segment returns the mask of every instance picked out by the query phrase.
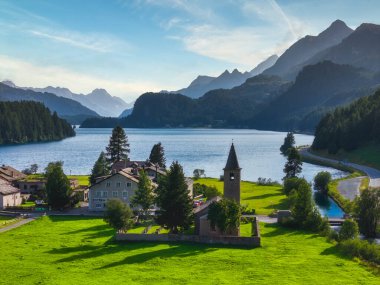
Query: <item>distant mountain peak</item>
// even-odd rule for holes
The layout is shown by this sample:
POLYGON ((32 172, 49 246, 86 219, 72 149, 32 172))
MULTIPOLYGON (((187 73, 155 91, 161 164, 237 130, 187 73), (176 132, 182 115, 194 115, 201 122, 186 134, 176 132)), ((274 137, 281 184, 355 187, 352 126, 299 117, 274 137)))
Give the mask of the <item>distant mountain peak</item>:
POLYGON ((321 38, 323 37, 327 38, 331 38, 339 34, 345 34, 343 35, 349 34, 353 32, 353 30, 346 25, 346 23, 341 20, 338 19, 331 23, 329 27, 325 30, 321 32, 321 33, 317 36, 321 38))
POLYGON ((17 88, 17 86, 10 80, 5 80, 0 83, 2 83, 10 87, 17 88))

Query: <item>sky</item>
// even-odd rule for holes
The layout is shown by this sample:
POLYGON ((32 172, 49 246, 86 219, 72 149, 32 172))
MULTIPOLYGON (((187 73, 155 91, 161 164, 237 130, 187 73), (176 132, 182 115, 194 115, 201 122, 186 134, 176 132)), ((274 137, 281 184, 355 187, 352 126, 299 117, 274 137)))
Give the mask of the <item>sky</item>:
POLYGON ((225 70, 249 71, 272 54, 281 54, 293 43, 305 35, 316 35, 337 19, 344 20, 349 27, 355 28, 364 22, 379 24, 380 1, 375 0, 231 0, 39 0, 0 0, 0 80, 11 80, 18 86, 39 87, 54 86, 67 87, 73 92, 87 94, 96 88, 104 88, 112 95, 121 97, 127 102, 131 102, 144 92, 157 92, 161 90, 176 90, 187 86, 199 75, 217 76, 225 70))

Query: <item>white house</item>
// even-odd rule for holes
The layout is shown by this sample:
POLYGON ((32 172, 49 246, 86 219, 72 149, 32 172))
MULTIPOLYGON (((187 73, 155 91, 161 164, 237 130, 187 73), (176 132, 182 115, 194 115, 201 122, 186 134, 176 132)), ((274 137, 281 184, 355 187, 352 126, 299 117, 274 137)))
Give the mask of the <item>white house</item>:
POLYGON ((22 201, 21 194, 19 189, 13 186, 8 182, 4 180, 0 179, 0 209, 3 209, 10 206, 17 206, 21 205, 22 201))
MULTIPOLYGON (((143 169, 151 180, 154 187, 157 187, 157 175, 167 175, 164 169, 154 167, 148 164, 144 165, 143 163, 129 162, 130 166, 122 169, 113 168, 113 174, 105 177, 99 177, 94 185, 90 186, 89 191, 89 210, 94 211, 104 211, 105 209, 107 200, 113 198, 118 198, 130 205, 132 197, 134 196, 135 192, 138 188, 139 176, 139 171, 143 169)), ((193 182, 189 177, 186 181, 188 185, 189 194, 192 198, 193 192, 193 182)))

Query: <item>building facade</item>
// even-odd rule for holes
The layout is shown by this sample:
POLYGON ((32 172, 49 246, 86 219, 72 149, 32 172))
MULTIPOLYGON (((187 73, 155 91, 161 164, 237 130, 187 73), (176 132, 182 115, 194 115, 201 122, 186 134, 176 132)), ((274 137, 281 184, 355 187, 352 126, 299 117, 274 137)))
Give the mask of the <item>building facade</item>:
POLYGON ((0 179, 0 209, 4 209, 7 207, 18 206, 22 204, 22 200, 20 190, 17 188, 13 186, 8 182, 0 179))

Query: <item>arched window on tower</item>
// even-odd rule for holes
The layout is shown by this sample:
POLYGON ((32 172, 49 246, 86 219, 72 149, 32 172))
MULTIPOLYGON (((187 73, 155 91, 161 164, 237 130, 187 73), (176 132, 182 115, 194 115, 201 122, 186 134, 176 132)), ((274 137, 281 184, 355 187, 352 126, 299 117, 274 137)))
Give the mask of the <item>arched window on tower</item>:
POLYGON ((235 176, 233 172, 230 172, 230 179, 231 181, 235 180, 235 176))

